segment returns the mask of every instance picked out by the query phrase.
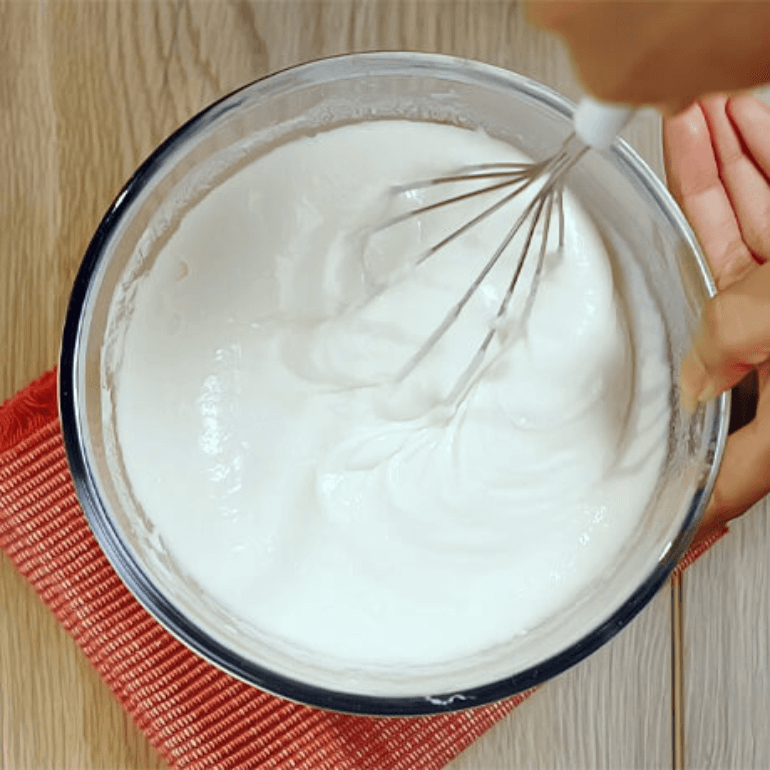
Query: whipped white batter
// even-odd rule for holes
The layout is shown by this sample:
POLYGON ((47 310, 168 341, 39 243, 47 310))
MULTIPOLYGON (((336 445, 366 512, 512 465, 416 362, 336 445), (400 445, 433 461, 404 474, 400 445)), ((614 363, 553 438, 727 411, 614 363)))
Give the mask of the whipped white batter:
POLYGON ((523 159, 517 151, 479 132, 432 124, 375 122, 340 128, 279 147, 232 176, 188 212, 138 287, 123 347, 115 397, 118 442, 134 494, 179 566, 221 603, 263 631, 318 654, 355 663, 433 663, 474 653, 521 634, 574 602, 615 559, 637 524, 657 481, 665 449, 667 386, 663 356, 635 363, 605 248, 585 212, 567 195, 565 248, 560 250, 552 227, 543 279, 530 313, 524 315, 526 292, 519 292, 482 371, 461 403, 450 408, 443 401, 490 326, 520 248, 515 244, 456 325, 427 359, 397 388, 391 380, 464 290, 525 203, 510 208, 416 269, 403 271, 421 250, 477 209, 445 210, 368 238, 369 226, 412 202, 388 197, 389 186, 477 163, 523 159), (664 385, 639 407, 645 381, 664 385))

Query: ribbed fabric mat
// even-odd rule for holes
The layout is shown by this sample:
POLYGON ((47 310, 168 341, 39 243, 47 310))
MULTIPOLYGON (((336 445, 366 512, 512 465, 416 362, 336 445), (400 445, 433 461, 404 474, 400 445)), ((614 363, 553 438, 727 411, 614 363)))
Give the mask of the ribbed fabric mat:
MULTIPOLYGON (((526 698, 529 692, 504 702, 461 713, 409 719, 386 719, 348 716, 316 710, 282 700, 237 681, 196 656, 158 625, 128 592, 101 551, 78 504, 66 460, 57 411, 56 374, 52 370, 0 407, 0 545, 85 653, 131 716, 171 767, 192 769, 341 770, 433 770, 444 765, 526 698)), ((688 564, 709 547, 721 534, 688 555, 688 564)))

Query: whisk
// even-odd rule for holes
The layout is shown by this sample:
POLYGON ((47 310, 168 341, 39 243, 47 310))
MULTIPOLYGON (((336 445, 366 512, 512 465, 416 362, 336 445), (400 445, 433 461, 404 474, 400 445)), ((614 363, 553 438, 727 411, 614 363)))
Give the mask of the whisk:
POLYGON ((497 248, 478 273, 465 292, 426 340, 395 376, 395 382, 400 383, 414 371, 451 327, 520 231, 526 227, 524 245, 514 267, 512 276, 488 331, 465 369, 459 377, 447 398, 449 404, 459 399, 480 367, 508 309, 529 254, 534 254, 536 262, 524 312, 528 313, 536 294, 543 266, 550 227, 555 208, 559 229, 559 246, 563 246, 564 230, 563 189, 565 176, 589 149, 606 150, 631 116, 632 110, 628 107, 600 102, 590 97, 583 97, 573 114, 573 130, 556 154, 546 160, 529 163, 492 163, 465 167, 450 175, 421 180, 396 187, 392 193, 401 195, 432 187, 449 186, 467 182, 483 182, 480 187, 411 209, 383 222, 375 232, 381 232, 406 221, 438 209, 482 196, 494 198, 479 214, 464 222, 420 254, 413 266, 421 264, 499 210, 536 183, 542 180, 542 185, 504 236, 497 248), (535 244, 538 225, 542 220, 543 230, 539 245, 535 244))

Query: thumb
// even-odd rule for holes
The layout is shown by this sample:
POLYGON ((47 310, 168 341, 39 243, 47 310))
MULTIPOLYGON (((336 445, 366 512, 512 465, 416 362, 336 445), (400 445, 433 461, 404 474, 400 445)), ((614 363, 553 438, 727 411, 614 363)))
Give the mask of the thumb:
POLYGON ((698 402, 708 401, 737 384, 748 373, 770 360, 770 261, 752 271, 745 277, 719 293, 705 305, 693 349, 683 362, 680 374, 680 388, 683 404, 692 411, 698 402))
POLYGON ((754 420, 728 437, 723 459, 712 497, 701 526, 701 530, 710 530, 741 514, 770 491, 770 391, 767 386, 770 381, 770 371, 766 366, 760 374, 760 396, 754 420))

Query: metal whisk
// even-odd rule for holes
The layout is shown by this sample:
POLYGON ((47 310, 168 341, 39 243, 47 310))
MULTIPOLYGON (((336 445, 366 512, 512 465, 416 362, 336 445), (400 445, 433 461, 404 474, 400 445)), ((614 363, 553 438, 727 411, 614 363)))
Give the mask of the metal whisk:
POLYGON ((502 208, 538 182, 542 184, 524 210, 511 226, 494 252, 483 266, 465 292, 426 340, 396 375, 395 382, 401 382, 413 372, 457 320, 465 307, 503 255, 517 234, 526 227, 524 244, 514 268, 512 276, 490 327, 469 363, 456 382, 447 399, 450 404, 460 398, 481 365, 508 309, 528 256, 535 253, 536 262, 528 293, 524 313, 528 313, 537 291, 545 257, 551 223, 555 209, 558 221, 559 246, 563 246, 564 232, 563 191, 565 176, 589 149, 607 150, 632 113, 629 108, 599 102, 587 96, 578 104, 573 117, 573 131, 556 154, 546 160, 532 163, 491 163, 462 168, 451 175, 422 180, 399 186, 393 190, 394 194, 401 195, 419 190, 468 182, 483 182, 482 186, 415 208, 391 218, 376 228, 379 232, 432 211, 483 196, 498 196, 476 216, 460 225, 419 255, 414 266, 420 265, 455 240, 502 208), (538 225, 542 220, 543 229, 539 244, 535 244, 538 225))

